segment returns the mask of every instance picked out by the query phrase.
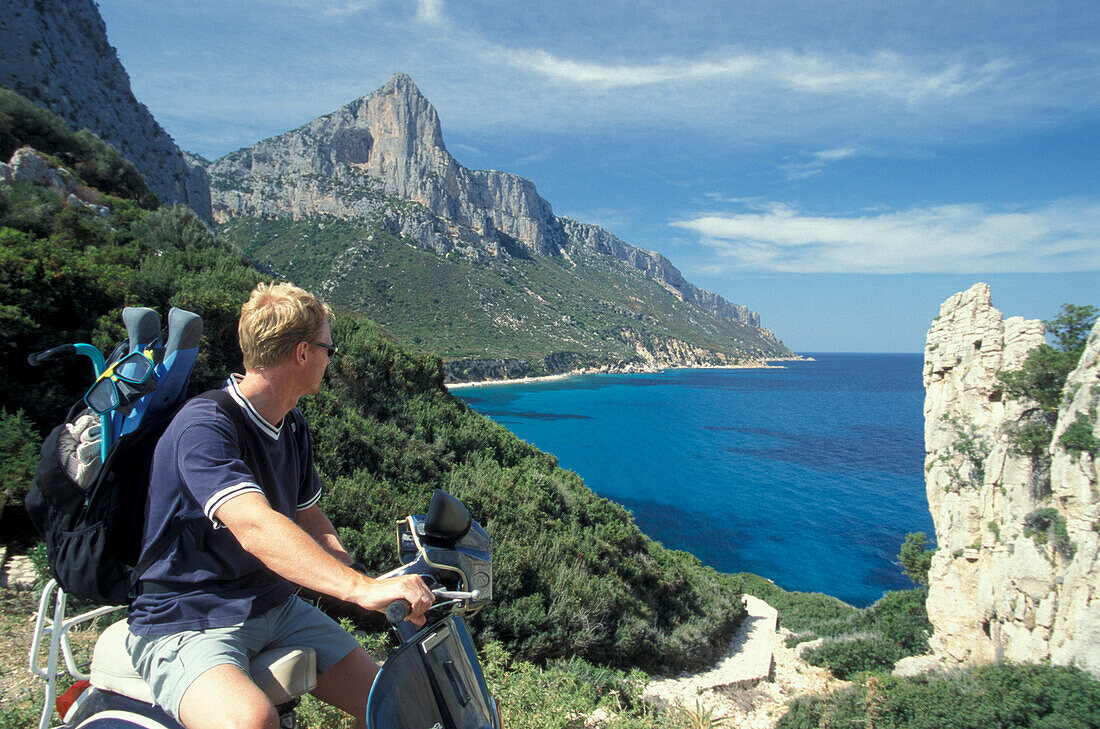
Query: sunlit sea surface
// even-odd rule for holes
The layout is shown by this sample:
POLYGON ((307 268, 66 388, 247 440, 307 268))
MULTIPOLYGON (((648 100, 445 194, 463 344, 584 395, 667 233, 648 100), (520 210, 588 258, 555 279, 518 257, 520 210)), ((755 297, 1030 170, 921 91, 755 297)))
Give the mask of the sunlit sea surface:
POLYGON ((539 449, 555 454, 563 467, 577 472, 592 490, 629 508, 644 532, 670 548, 686 550, 720 571, 757 573, 788 589, 826 593, 858 606, 867 606, 889 590, 912 588, 895 559, 907 531, 933 532, 923 485, 922 357, 917 354, 812 354, 816 361, 783 363, 782 370, 677 370, 651 375, 592 375, 550 382, 457 388, 452 392, 539 449))

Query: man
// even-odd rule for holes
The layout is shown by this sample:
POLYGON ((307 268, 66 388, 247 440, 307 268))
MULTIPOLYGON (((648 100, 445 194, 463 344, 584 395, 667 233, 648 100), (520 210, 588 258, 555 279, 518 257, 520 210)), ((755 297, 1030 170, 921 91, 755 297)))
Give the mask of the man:
POLYGON ((332 311, 307 292, 289 284, 260 284, 242 308, 238 331, 246 374, 230 376, 222 400, 192 398, 175 417, 155 448, 143 541, 147 550, 180 519, 187 524, 143 575, 143 590, 130 607, 128 646, 136 668, 150 686, 158 704, 188 729, 215 727, 277 728, 277 713, 248 675, 249 660, 261 650, 280 645, 307 645, 316 649, 319 676, 315 696, 355 716, 358 727, 365 727, 366 694, 379 669, 352 637, 323 613, 293 595, 294 584, 380 612, 398 598, 410 602, 412 622, 420 624, 434 597, 416 575, 378 581, 355 571, 328 518, 317 507, 322 485, 314 468, 306 422, 295 406, 300 396, 319 393, 321 380, 335 348, 331 338, 332 311))

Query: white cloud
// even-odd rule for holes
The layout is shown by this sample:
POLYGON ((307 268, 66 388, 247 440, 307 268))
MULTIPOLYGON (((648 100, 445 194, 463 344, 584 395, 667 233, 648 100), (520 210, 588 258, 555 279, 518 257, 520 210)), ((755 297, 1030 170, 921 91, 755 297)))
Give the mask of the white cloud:
POLYGON ((848 54, 829 56, 781 50, 753 53, 732 54, 713 60, 693 60, 668 57, 644 64, 601 64, 560 58, 544 50, 511 51, 500 49, 513 65, 533 71, 555 82, 604 90, 616 88, 717 80, 751 85, 768 84, 790 91, 823 96, 877 96, 907 103, 964 96, 1001 83, 1013 73, 1013 65, 1004 60, 994 60, 975 65, 953 60, 913 59, 897 53, 881 52, 865 55, 848 54))
POLYGON ((282 5, 313 13, 318 13, 322 16, 331 17, 349 16, 375 9, 378 4, 378 0, 275 0, 275 4, 282 5))
POLYGON ((830 164, 855 156, 859 151, 853 147, 845 147, 818 151, 812 154, 809 159, 787 162, 781 165, 781 169, 786 173, 789 179, 804 179, 818 175, 830 164))
POLYGON ((670 223, 673 227, 693 231, 711 251, 711 257, 698 265, 710 271, 754 270, 805 273, 989 273, 1060 272, 1100 270, 1100 201, 1064 201, 1026 210, 995 210, 979 205, 946 205, 851 217, 809 215, 780 204, 765 212, 699 216, 670 223))
POLYGON ((667 58, 651 64, 641 65, 605 65, 558 58, 545 50, 523 51, 500 49, 513 65, 534 71, 554 81, 572 84, 597 86, 604 89, 619 87, 642 86, 688 80, 704 80, 712 78, 733 78, 746 75, 760 66, 760 60, 751 56, 731 57, 718 62, 693 62, 679 59, 667 58))

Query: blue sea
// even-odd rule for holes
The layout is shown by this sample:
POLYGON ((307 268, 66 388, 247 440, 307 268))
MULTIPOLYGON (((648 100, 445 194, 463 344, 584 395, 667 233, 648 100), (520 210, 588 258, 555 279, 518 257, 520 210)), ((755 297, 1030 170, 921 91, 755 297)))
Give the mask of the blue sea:
POLYGON ((459 388, 452 391, 475 409, 541 449, 557 456, 562 467, 577 472, 592 490, 629 508, 643 531, 667 547, 689 551, 721 572, 747 571, 767 577, 786 589, 823 592, 862 608, 890 590, 912 588, 895 558, 907 531, 933 532, 924 489, 922 356, 918 354, 812 354, 816 361, 786 362, 781 369, 715 370, 674 370, 656 374, 578 376, 558 381, 459 388))

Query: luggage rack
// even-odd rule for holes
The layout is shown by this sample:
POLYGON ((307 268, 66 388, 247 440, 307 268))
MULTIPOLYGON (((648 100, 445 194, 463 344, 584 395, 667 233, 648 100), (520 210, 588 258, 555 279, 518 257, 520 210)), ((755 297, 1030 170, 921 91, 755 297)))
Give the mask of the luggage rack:
POLYGON ((29 656, 30 671, 36 676, 44 680, 46 684, 44 704, 37 729, 49 729, 55 710, 55 702, 57 698, 57 681, 63 669, 76 680, 88 680, 91 676, 83 670, 83 665, 75 658, 69 638, 69 631, 79 625, 116 611, 125 606, 102 606, 66 619, 67 596, 54 579, 49 579, 42 591, 39 602, 29 656), (46 666, 40 664, 40 655, 48 639, 46 666))

